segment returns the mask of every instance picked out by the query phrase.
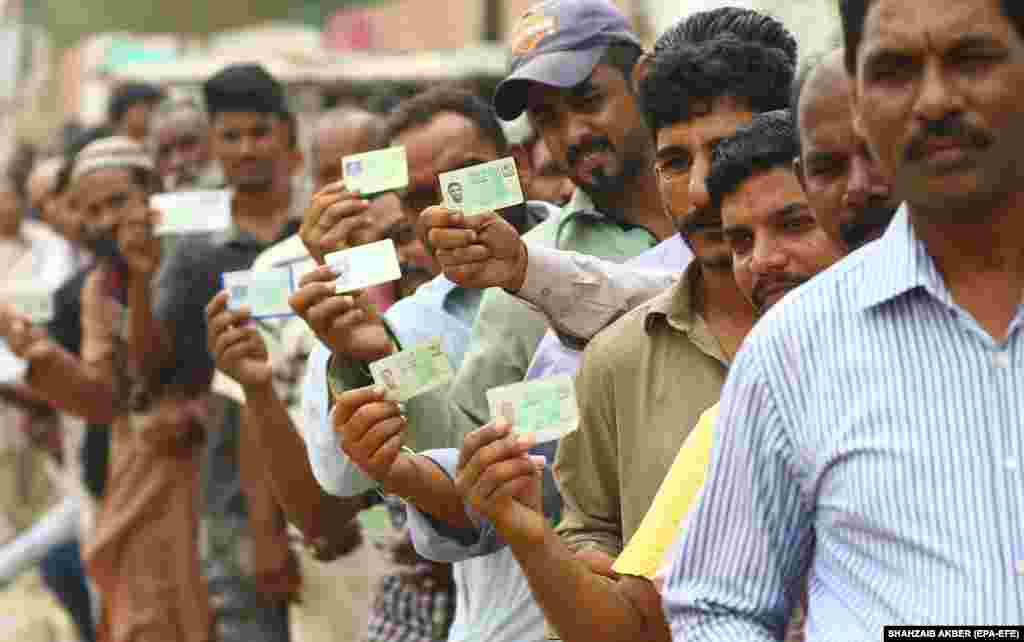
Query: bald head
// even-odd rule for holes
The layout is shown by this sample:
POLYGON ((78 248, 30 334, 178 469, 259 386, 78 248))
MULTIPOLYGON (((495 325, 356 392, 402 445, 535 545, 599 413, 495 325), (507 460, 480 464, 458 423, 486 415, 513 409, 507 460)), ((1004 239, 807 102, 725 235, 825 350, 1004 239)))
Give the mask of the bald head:
POLYGON ((324 112, 315 123, 312 144, 312 168, 315 185, 317 190, 342 178, 341 159, 345 156, 372 150, 377 138, 377 119, 370 112, 352 107, 343 107, 324 112))
POLYGON ((851 98, 851 85, 844 66, 843 50, 837 50, 828 54, 808 71, 801 90, 798 94, 799 100, 797 106, 799 123, 808 114, 813 116, 823 109, 829 110, 834 109, 850 112, 851 98))
POLYGON ((879 173, 864 143, 855 131, 852 104, 852 87, 845 69, 843 50, 837 50, 828 54, 806 73, 796 91, 798 122, 801 144, 801 155, 797 170, 810 204, 820 224, 829 236, 853 250, 880 235, 891 219, 896 207, 887 182, 879 173))
POLYGON ((163 105, 156 114, 152 123, 150 139, 157 171, 167 189, 176 189, 195 184, 210 164, 209 126, 205 114, 197 104, 191 101, 179 101, 163 105))

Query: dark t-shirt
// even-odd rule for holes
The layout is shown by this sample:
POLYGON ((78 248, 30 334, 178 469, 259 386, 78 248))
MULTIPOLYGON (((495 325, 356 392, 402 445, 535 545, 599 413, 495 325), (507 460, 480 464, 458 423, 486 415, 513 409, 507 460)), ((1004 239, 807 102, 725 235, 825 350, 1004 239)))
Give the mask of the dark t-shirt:
MULTIPOLYGON (((258 256, 272 245, 298 232, 299 221, 292 221, 286 226, 278 240, 268 244, 236 228, 225 234, 204 235, 180 240, 162 267, 157 279, 154 316, 169 328, 173 336, 174 364, 162 373, 162 383, 182 386, 197 392, 204 390, 212 379, 214 363, 207 346, 205 308, 222 287, 222 272, 249 269, 258 256)), ((207 436, 201 475, 203 514, 225 518, 244 521, 247 511, 239 475, 238 450, 240 412, 236 402, 228 402, 222 427, 207 436)))
POLYGON ((250 234, 235 228, 223 234, 197 235, 193 238, 181 239, 161 268, 157 279, 154 313, 155 317, 169 328, 173 337, 174 362, 161 375, 162 383, 184 386, 197 391, 203 390, 211 382, 215 364, 207 348, 205 307, 222 288, 221 276, 224 272, 248 269, 261 252, 277 242, 298 232, 299 221, 290 221, 278 241, 266 244, 250 234))

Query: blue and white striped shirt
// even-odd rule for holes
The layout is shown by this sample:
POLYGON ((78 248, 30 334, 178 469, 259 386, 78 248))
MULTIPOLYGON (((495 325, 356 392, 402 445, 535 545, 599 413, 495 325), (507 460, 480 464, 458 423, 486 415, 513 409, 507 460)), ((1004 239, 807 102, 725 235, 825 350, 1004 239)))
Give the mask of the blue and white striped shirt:
POLYGON ((808 642, 880 640, 884 624, 1024 624, 1024 324, 1024 304, 1019 307, 1005 345, 996 341, 963 309, 955 304, 923 243, 914 234, 905 210, 901 210, 885 235, 790 294, 758 324, 735 359, 724 393, 707 485, 676 548, 663 603, 676 641, 780 640, 806 571, 810 571, 808 642))

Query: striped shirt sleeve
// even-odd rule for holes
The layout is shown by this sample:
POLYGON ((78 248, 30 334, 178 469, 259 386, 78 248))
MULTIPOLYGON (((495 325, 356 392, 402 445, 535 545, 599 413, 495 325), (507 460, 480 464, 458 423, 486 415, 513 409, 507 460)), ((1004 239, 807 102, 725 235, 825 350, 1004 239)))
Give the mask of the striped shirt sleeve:
POLYGON ((732 367, 724 390, 708 478, 703 494, 690 517, 685 535, 677 542, 664 595, 664 607, 675 639, 697 642, 781 640, 800 589, 812 547, 812 509, 802 493, 792 445, 785 422, 758 357, 759 343, 748 340, 732 367))

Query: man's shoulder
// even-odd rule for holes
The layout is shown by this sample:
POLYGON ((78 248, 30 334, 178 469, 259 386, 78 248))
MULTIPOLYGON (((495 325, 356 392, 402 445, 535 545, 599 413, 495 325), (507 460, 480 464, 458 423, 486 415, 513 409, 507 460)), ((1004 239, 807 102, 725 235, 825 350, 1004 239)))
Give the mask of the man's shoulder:
POLYGON ((549 247, 554 247, 557 228, 561 220, 565 215, 565 209, 559 210, 552 207, 547 218, 533 227, 530 231, 523 235, 523 239, 532 243, 537 243, 549 247))
POLYGON ((642 358, 643 352, 640 347, 650 341, 648 330, 648 318, 652 311, 664 308, 671 300, 674 287, 630 310, 596 335, 588 344, 586 350, 586 361, 591 364, 606 365, 612 369, 635 359, 642 358))

